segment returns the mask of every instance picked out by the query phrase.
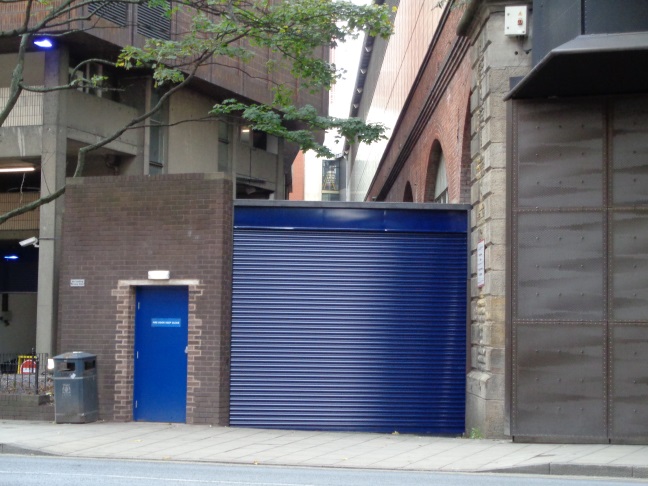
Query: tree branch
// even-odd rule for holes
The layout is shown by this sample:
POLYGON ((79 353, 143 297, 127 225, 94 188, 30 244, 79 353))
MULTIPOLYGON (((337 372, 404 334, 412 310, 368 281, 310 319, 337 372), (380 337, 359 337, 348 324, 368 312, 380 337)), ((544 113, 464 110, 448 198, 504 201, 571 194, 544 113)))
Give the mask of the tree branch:
MULTIPOLYGON (((342 121, 319 116, 313 107, 296 108, 294 90, 319 88, 334 83, 337 77, 335 67, 318 56, 319 50, 362 29, 373 35, 387 37, 391 31, 387 7, 381 6, 358 6, 347 0, 179 0, 168 13, 174 14, 177 9, 187 9, 186 15, 192 19, 184 33, 174 32, 173 40, 148 39, 143 47, 124 45, 115 61, 94 58, 83 60, 72 69, 72 77, 66 85, 46 87, 24 85, 23 75, 27 51, 34 36, 46 31, 51 35, 63 37, 73 33, 96 29, 102 17, 100 10, 85 8, 90 5, 99 5, 100 0, 0 0, 0 5, 24 5, 25 15, 8 27, 15 30, 0 31, 0 38, 12 37, 20 41, 16 65, 12 74, 7 104, 0 110, 0 126, 6 121, 23 91, 46 92, 85 87, 103 89, 99 84, 100 78, 94 76, 89 80, 77 76, 88 63, 96 63, 121 69, 145 68, 157 85, 171 86, 153 107, 145 107, 143 112, 109 135, 78 150, 73 178, 83 176, 87 155, 116 140, 127 131, 147 126, 145 121, 158 112, 173 94, 184 88, 196 77, 198 70, 208 65, 236 70, 249 78, 269 82, 275 99, 270 103, 252 104, 238 100, 225 100, 212 107, 212 116, 185 122, 237 118, 255 128, 297 143, 304 149, 319 149, 312 130, 338 128, 345 136, 378 139, 381 128, 369 126, 357 120, 342 121), (298 88, 278 82, 272 74, 273 66, 281 66, 281 74, 291 72, 298 81, 298 88), (247 69, 241 66, 256 58, 256 62, 247 69), (304 129, 294 130, 296 124, 304 129), (230 66, 226 58, 234 61, 230 66)), ((64 187, 22 207, 0 216, 0 224, 11 218, 35 209, 54 200, 65 192, 64 187)), ((145 5, 150 0, 110 0, 111 4, 145 5)), ((239 98, 245 98, 246 92, 242 91, 239 98)))
MULTIPOLYGON (((168 98, 174 93, 186 86, 194 78, 196 73, 201 65, 201 62, 197 62, 193 69, 181 83, 177 84, 170 89, 161 97, 156 105, 148 111, 141 115, 132 119, 131 121, 115 132, 110 136, 105 138, 97 143, 82 147, 78 152, 77 163, 73 177, 81 177, 85 164, 87 153, 91 152, 100 148, 115 140, 128 130, 137 126, 138 124, 147 119, 160 110, 168 98)), ((203 56, 208 56, 208 53, 204 53, 203 56)))
POLYGON ((34 210, 45 204, 46 204, 54 200, 63 195, 65 191, 65 187, 63 187, 58 190, 52 193, 47 196, 42 197, 32 202, 22 206, 14 210, 8 212, 4 214, 0 215, 0 225, 12 218, 26 213, 34 210))

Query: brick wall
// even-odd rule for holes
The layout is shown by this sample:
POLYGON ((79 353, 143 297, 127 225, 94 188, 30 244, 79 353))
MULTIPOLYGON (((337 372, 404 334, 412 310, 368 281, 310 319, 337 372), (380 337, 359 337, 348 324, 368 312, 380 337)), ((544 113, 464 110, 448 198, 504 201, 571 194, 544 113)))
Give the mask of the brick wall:
POLYGON ((305 198, 305 157, 303 152, 299 151, 295 159, 292 164, 292 184, 291 191, 287 199, 292 200, 303 201, 305 198))
POLYGON ((506 231, 506 105, 503 99, 509 88, 509 77, 524 75, 530 70, 529 39, 508 38, 504 34, 504 6, 513 1, 484 0, 471 18, 467 37, 457 37, 457 27, 464 9, 459 6, 449 11, 431 45, 427 60, 419 74, 419 82, 414 87, 385 153, 367 199, 402 201, 406 188, 410 184, 415 202, 429 201, 435 185, 436 169, 432 155, 439 144, 445 157, 450 202, 472 203, 471 247, 472 252, 470 352, 468 358, 470 370, 467 377, 466 416, 466 430, 477 429, 487 437, 501 437, 508 433, 505 412, 506 389, 505 385, 506 231), (485 242, 485 285, 478 289, 476 274, 476 246, 482 238, 485 242))
POLYGON ((146 279, 148 270, 165 269, 171 272, 171 284, 187 285, 189 289, 189 333, 187 422, 227 424, 229 411, 229 362, 231 287, 232 219, 231 182, 220 174, 181 174, 160 176, 103 177, 69 180, 67 186, 63 227, 63 254, 60 279, 58 346, 60 352, 78 350, 97 354, 100 418, 110 420, 132 420, 134 305, 135 286, 155 283, 146 279), (85 287, 70 287, 70 279, 85 279, 85 287))
POLYGON ((26 395, 0 394, 0 420, 33 420, 54 421, 54 405, 50 396, 46 395, 26 395))
POLYGON ((367 200, 403 201, 406 185, 411 185, 414 202, 427 202, 433 199, 437 167, 432 155, 434 146, 439 144, 444 155, 448 181, 449 201, 453 203, 469 203, 470 167, 469 143, 470 131, 470 120, 468 110, 470 98, 470 60, 467 54, 467 40, 456 36, 456 28, 462 14, 462 8, 452 8, 442 20, 420 72, 419 77, 412 90, 381 162, 373 184, 367 196, 367 200))

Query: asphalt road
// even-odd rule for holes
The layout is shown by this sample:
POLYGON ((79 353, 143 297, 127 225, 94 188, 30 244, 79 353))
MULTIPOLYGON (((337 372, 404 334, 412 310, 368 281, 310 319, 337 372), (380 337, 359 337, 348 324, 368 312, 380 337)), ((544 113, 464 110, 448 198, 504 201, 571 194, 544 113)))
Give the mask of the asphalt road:
POLYGON ((466 474, 344 469, 258 466, 239 466, 212 464, 80 459, 10 455, 0 455, 0 486, 100 486, 127 485, 131 486, 176 485, 185 486, 202 485, 249 486, 371 486, 440 485, 449 486, 486 485, 511 486, 515 485, 536 486, 611 486, 648 484, 646 481, 634 480, 585 479, 558 477, 481 474, 466 474))

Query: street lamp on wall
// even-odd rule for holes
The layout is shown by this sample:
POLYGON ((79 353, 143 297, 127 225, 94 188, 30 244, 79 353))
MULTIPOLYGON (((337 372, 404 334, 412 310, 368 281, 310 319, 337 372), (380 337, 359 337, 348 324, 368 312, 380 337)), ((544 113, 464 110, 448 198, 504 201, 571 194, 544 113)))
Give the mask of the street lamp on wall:
POLYGON ((38 37, 34 39, 33 44, 38 48, 44 50, 48 50, 54 48, 54 44, 53 40, 47 37, 38 37))

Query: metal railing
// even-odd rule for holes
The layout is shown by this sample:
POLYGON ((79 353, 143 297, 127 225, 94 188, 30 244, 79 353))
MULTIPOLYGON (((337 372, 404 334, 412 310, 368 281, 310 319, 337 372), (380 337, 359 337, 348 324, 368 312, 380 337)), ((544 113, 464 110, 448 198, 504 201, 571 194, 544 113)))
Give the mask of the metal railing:
MULTIPOLYGON (((0 215, 37 200, 40 196, 40 192, 14 192, 12 193, 0 193, 0 215)), ((4 223, 0 224, 0 230, 26 230, 37 231, 39 227, 40 208, 34 210, 15 217, 4 223)))
POLYGON ((47 365, 49 356, 45 353, 28 353, 24 354, 14 353, 0 353, 0 393, 5 394, 42 394, 53 393, 53 376, 47 365))
MULTIPOLYGON (((8 117, 2 127, 23 126, 35 126, 42 125, 43 121, 43 93, 37 92, 31 92, 23 91, 19 97, 17 103, 8 117)), ((0 107, 4 107, 9 99, 10 88, 0 88, 0 107)))

